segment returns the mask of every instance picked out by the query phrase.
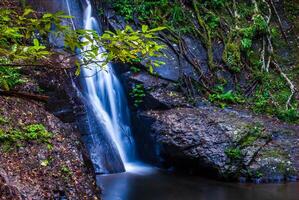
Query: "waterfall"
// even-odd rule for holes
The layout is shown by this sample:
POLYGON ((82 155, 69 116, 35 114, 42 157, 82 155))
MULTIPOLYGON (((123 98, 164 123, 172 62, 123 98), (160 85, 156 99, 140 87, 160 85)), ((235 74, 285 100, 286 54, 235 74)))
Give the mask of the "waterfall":
MULTIPOLYGON (((127 170, 132 166, 130 163, 135 160, 134 142, 132 138, 129 116, 129 112, 125 95, 122 88, 121 84, 116 75, 111 64, 108 64, 102 68, 94 64, 90 64, 82 68, 81 77, 81 83, 83 86, 82 93, 86 101, 87 113, 88 134, 85 135, 87 145, 93 162, 98 173, 107 173, 124 171, 123 167, 127 170)), ((84 6, 83 25, 85 30, 94 30, 101 34, 101 27, 99 22, 93 15, 93 11, 91 3, 89 0, 85 0, 84 6)), ((103 48, 101 48, 95 61, 99 62, 105 60, 102 56, 103 48)), ((87 51, 92 48, 88 45, 83 51, 87 51)), ((70 4, 67 0, 68 9, 71 13, 70 4)))

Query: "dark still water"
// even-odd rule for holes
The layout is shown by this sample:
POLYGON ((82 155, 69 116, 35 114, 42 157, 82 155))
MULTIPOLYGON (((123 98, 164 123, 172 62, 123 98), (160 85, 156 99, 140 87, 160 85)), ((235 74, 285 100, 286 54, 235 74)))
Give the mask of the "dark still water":
POLYGON ((299 200, 299 183, 275 184, 259 184, 261 185, 251 184, 224 183, 201 178, 197 177, 177 175, 171 175, 154 170, 149 170, 145 172, 139 171, 132 173, 128 172, 119 174, 98 176, 97 180, 99 185, 103 191, 103 200, 299 200))

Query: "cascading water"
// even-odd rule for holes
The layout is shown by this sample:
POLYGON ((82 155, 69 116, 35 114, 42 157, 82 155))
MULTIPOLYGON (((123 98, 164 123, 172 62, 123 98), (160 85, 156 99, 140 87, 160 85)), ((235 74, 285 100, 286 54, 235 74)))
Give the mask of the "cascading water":
MULTIPOLYGON (((97 172, 102 173, 117 172, 122 171, 123 165, 126 170, 132 165, 128 164, 133 161, 135 156, 134 143, 131 134, 129 119, 129 113, 125 96, 121 85, 115 73, 111 64, 107 64, 104 68, 101 68, 95 64, 90 64, 83 68, 81 77, 83 88, 83 95, 85 98, 87 103, 88 125, 88 144, 92 160, 96 166, 97 172)), ((92 13, 92 6, 90 0, 85 0, 86 6, 84 10, 84 29, 89 30, 94 30, 101 34, 101 28, 97 20, 92 13)), ((97 63, 103 61, 102 53, 105 49, 100 49, 98 57, 96 59, 97 63)), ((92 47, 88 46, 83 51, 88 51, 92 47)))

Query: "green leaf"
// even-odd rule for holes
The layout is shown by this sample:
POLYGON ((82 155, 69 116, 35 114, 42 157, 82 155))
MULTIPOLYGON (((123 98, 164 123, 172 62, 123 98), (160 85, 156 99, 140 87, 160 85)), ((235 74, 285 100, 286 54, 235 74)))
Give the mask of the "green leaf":
POLYGON ((249 49, 252 45, 252 40, 247 38, 243 38, 241 41, 242 47, 245 49, 249 49))
POLYGON ((49 165, 49 160, 42 160, 40 164, 41 166, 45 167, 49 165))
POLYGON ((47 13, 43 15, 44 20, 45 18, 49 18, 53 16, 53 14, 49 13, 47 13))
POLYGON ((24 17, 34 12, 32 9, 28 8, 27 7, 24 11, 24 12, 22 16, 24 17))
POLYGON ((145 33, 147 32, 149 27, 146 25, 142 25, 142 32, 145 33))
POLYGON ((166 27, 159 27, 152 29, 147 32, 156 32, 161 31, 167 29, 166 27))
POLYGON ((34 39, 33 42, 34 46, 39 46, 40 43, 39 43, 38 39, 34 39))
MULTIPOLYGON (((75 75, 78 76, 79 76, 81 72, 81 68, 82 67, 78 66, 75 72, 75 75)), ((78 62, 77 63, 78 65, 78 62)))

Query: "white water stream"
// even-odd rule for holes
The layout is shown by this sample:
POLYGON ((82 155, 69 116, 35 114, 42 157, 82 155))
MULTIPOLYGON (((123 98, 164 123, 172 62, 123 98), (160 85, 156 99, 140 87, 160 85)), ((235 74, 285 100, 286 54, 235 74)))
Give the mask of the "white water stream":
MULTIPOLYGON (((101 124, 102 129, 100 134, 106 134, 112 141, 112 146, 114 144, 126 169, 127 171, 132 165, 130 162, 134 161, 134 155, 135 153, 133 140, 131 135, 131 131, 129 121, 129 116, 126 99, 120 82, 116 76, 111 64, 108 64, 102 69, 95 64, 89 64, 88 66, 83 68, 82 71, 87 91, 85 91, 90 104, 97 119, 97 122, 101 124)), ((97 20, 92 13, 92 6, 89 0, 86 0, 86 7, 84 11, 84 29, 89 30, 94 30, 100 33, 101 31, 97 20)), ((105 49, 101 48, 95 61, 103 61, 102 53, 105 49)), ((92 48, 88 46, 83 50, 87 51, 92 48)))

